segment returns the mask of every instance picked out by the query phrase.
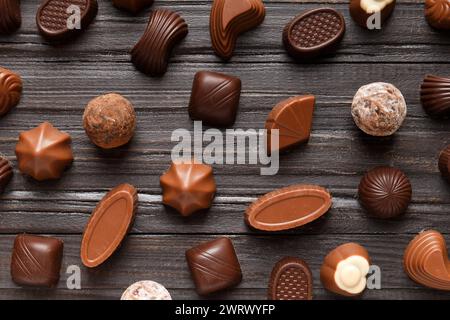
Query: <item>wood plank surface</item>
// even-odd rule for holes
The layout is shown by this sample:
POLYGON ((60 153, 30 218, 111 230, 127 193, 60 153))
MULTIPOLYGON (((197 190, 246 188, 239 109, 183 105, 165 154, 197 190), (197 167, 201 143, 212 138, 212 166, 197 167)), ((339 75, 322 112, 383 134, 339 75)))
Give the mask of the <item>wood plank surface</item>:
POLYGON ((175 49, 166 76, 157 79, 148 77, 136 71, 130 61, 129 52, 144 30, 148 17, 148 10, 135 17, 115 9, 108 0, 99 0, 99 13, 93 25, 81 37, 66 45, 51 46, 36 33, 35 16, 40 0, 22 0, 22 28, 12 36, 0 37, 0 65, 18 72, 24 80, 24 91, 20 105, 0 119, 0 153, 13 162, 15 169, 14 178, 0 199, 0 299, 117 299, 125 288, 134 281, 146 279, 158 281, 168 287, 175 299, 197 299, 184 257, 184 250, 202 241, 224 235, 233 238, 245 277, 240 287, 211 297, 219 299, 264 299, 270 270, 276 261, 286 255, 301 257, 309 263, 314 273, 314 296, 318 299, 340 299, 324 290, 319 281, 318 272, 325 253, 342 243, 354 240, 366 246, 374 262, 382 268, 382 290, 367 290, 362 299, 450 299, 449 293, 430 290, 411 282, 401 269, 403 250, 415 234, 424 229, 434 228, 442 232, 450 244, 450 186, 441 178, 437 168, 438 153, 450 140, 449 120, 431 120, 421 108, 418 88, 425 74, 450 76, 450 36, 431 29, 424 20, 422 0, 399 0, 393 15, 384 29, 378 32, 365 31, 354 24, 349 15, 347 1, 310 1, 266 0, 266 19, 261 26, 240 36, 234 58, 225 64, 213 54, 210 44, 208 25, 211 1, 179 0, 156 0, 153 8, 169 8, 180 13, 189 24, 189 35, 175 49), (312 93, 317 99, 310 144, 281 155, 279 173, 275 176, 261 176, 259 165, 214 165, 218 191, 213 207, 207 212, 183 220, 174 210, 162 206, 159 177, 170 164, 171 134, 176 128, 194 129, 187 110, 193 76, 198 70, 214 70, 240 76, 243 86, 239 113, 234 129, 262 129, 268 113, 277 102, 292 95, 312 93), (140 204, 137 217, 130 235, 110 261, 94 272, 82 268, 82 290, 66 290, 66 266, 73 264, 80 265, 79 248, 82 232, 92 210, 108 189, 122 182, 130 182, 139 189, 140 204), (261 195, 274 189, 296 183, 312 183, 325 186, 333 193, 333 210, 316 222, 289 232, 266 234, 250 230, 242 219, 248 204, 261 195), (295 13, 319 6, 333 7, 345 15, 347 30, 338 53, 308 64, 295 63, 285 52, 281 42, 282 29, 295 13), (29 129, 46 120, 72 135, 75 161, 59 181, 39 182, 22 176, 18 170, 14 150, 19 132, 29 129), (65 241, 64 260, 59 287, 54 290, 23 289, 13 284, 8 273, 14 235, 23 232, 54 235, 65 241), (391 138, 377 139, 363 135, 354 125, 350 112, 352 97, 360 86, 373 81, 391 82, 401 90, 408 104, 408 116, 400 131, 391 138), (101 151, 90 143, 82 127, 82 113, 88 101, 98 95, 113 91, 121 93, 133 102, 138 116, 137 133, 130 144, 115 150, 101 151), (404 217, 389 222, 367 217, 357 201, 357 186, 364 172, 377 165, 392 165, 404 170, 413 184, 413 201, 404 217))

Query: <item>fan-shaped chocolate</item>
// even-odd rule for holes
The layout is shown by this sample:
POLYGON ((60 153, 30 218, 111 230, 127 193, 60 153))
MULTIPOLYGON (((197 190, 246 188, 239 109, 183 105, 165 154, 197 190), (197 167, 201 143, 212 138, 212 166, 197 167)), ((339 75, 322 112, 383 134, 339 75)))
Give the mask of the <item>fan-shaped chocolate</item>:
POLYGON ((411 200, 412 190, 410 182, 406 175, 401 170, 390 167, 376 167, 365 174, 359 185, 359 198, 361 205, 371 214, 380 218, 393 218, 403 214, 406 210, 411 200))
POLYGON ((450 117, 450 79, 431 75, 427 75, 424 79, 420 91, 421 102, 423 108, 426 113, 433 117, 450 117))

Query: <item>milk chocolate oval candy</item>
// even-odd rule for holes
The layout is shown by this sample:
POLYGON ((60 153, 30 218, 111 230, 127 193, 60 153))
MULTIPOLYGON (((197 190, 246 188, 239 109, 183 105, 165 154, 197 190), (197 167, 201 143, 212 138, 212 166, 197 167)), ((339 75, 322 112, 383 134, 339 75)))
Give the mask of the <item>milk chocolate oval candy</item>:
POLYGON ((83 264, 87 267, 97 267, 108 259, 116 250, 124 239, 134 220, 138 199, 137 191, 132 185, 126 184, 122 184, 113 189, 102 199, 94 210, 84 232, 81 247, 81 257, 83 264))
POLYGON ((4 35, 11 34, 19 28, 21 24, 20 0, 0 0, 0 35, 4 35))
POLYGON ((320 270, 320 278, 323 285, 329 291, 346 296, 353 296, 361 294, 366 289, 366 275, 369 273, 370 261, 368 253, 366 249, 360 245, 355 243, 346 243, 332 250, 325 258, 322 266, 320 270))
POLYGON ((381 29, 382 25, 389 17, 395 8, 396 0, 350 0, 350 6, 349 4, 350 14, 353 19, 358 25, 362 27, 370 30, 375 29, 381 29))
POLYGON ((295 228, 304 225, 317 219, 327 212, 331 208, 332 200, 330 193, 325 189, 319 186, 311 185, 294 185, 273 191, 263 196, 257 200, 247 208, 246 213, 245 220, 248 225, 256 229, 266 231, 280 231, 295 228))
POLYGON ((274 267, 272 271, 269 285, 268 300, 312 300, 312 274, 307 264, 301 259, 290 257, 286 257, 279 261, 274 267))
POLYGON ((162 76, 167 70, 168 63, 172 49, 178 43, 188 34, 188 26, 183 18, 176 13, 165 9, 158 9, 151 13, 147 27, 143 35, 131 51, 131 59, 136 68, 142 72, 154 76, 162 76))
POLYGON ((97 14, 98 10, 98 5, 97 0, 44 0, 39 8, 37 12, 36 19, 37 26, 39 31, 43 37, 50 41, 61 41, 68 40, 77 35, 85 31, 97 14))
POLYGON ((450 262, 448 256, 446 244, 444 238, 438 231, 433 230, 429 230, 418 234, 410 243, 405 250, 403 263, 406 274, 414 281, 427 287, 442 290, 450 291, 450 262))
POLYGON ((345 31, 345 21, 343 15, 331 8, 318 8, 302 13, 289 22, 284 29, 283 34, 283 43, 288 53, 293 57, 299 59, 312 58, 333 52, 337 47, 343 38, 345 31))

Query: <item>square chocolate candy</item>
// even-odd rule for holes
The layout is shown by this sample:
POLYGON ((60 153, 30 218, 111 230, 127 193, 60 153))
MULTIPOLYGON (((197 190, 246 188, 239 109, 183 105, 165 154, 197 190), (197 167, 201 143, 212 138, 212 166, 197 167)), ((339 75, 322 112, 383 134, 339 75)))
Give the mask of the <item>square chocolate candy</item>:
POLYGON ((235 286, 241 282, 242 278, 241 268, 232 243, 230 239, 223 237, 209 242, 203 243, 196 247, 190 249, 186 251, 186 257, 196 288, 198 295, 206 295, 235 286))
POLYGON ((16 237, 14 244, 11 263, 11 272, 12 280, 17 284, 23 286, 55 287, 59 281, 63 252, 63 242, 58 239, 49 237, 37 236, 25 234, 21 234, 16 237))
POLYGON ((201 71, 196 74, 194 78, 191 96, 189 106, 189 114, 192 120, 202 120, 206 125, 221 127, 228 127, 233 125, 235 121, 238 108, 241 90, 241 79, 220 73, 205 71, 201 71))

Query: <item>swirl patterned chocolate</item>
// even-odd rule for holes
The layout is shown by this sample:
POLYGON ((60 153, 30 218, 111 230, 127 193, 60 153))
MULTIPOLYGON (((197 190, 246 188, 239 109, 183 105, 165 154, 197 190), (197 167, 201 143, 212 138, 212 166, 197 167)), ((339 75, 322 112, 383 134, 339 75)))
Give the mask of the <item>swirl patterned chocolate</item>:
POLYGON ((21 95, 22 89, 22 81, 19 75, 7 69, 0 67, 0 116, 3 116, 19 103, 21 95))
POLYGON ((188 35, 188 26, 183 18, 176 13, 165 9, 152 11, 146 30, 131 52, 131 59, 136 68, 142 72, 154 76, 161 76, 167 71, 168 63, 172 49, 179 42, 188 35))
POLYGON ((210 32, 213 49, 217 55, 227 61, 232 57, 237 37, 241 34, 257 26, 262 23, 265 17, 265 8, 262 0, 214 0, 211 11, 210 20, 210 32))
POLYGON ((21 23, 20 0, 0 0, 0 35, 6 34, 10 34, 19 28, 21 23))
POLYGON ((450 116, 450 79, 431 75, 427 75, 424 79, 421 88, 420 93, 421 101, 423 108, 430 116, 435 117, 446 117, 450 116))
POLYGON ((425 0, 425 15, 426 19, 431 26, 437 29, 446 30, 450 30, 450 0, 425 0))

